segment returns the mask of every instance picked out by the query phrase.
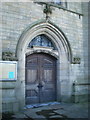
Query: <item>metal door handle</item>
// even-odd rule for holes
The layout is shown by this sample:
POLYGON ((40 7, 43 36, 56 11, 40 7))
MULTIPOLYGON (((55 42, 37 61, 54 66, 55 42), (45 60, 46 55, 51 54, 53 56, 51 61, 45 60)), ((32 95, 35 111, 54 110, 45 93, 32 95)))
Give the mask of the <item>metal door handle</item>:
POLYGON ((40 82, 37 87, 40 88, 44 87, 43 86, 40 82))

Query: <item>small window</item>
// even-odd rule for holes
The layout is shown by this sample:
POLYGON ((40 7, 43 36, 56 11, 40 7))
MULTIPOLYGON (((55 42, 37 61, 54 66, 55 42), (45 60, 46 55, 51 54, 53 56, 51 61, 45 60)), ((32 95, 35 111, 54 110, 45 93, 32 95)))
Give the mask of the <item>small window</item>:
POLYGON ((51 0, 51 4, 52 3, 60 5, 62 4, 61 0, 51 0))
POLYGON ((28 47, 33 48, 35 46, 49 47, 52 47, 53 49, 57 48, 55 46, 47 36, 43 35, 39 35, 37 36, 33 39, 32 40, 29 44, 28 47))
POLYGON ((60 5, 62 4, 61 0, 54 0, 54 3, 60 5))
POLYGON ((67 7, 67 1, 65 0, 53 0, 51 3, 59 5, 63 7, 67 7))

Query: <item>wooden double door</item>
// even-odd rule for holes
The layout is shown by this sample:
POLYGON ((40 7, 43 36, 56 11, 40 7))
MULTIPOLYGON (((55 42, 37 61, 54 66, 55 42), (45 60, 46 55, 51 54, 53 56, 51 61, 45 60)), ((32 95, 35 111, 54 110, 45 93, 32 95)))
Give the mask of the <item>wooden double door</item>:
POLYGON ((26 57, 26 79, 25 90, 26 100, 26 104, 28 104, 43 103, 48 102, 55 101, 56 99, 56 59, 54 57, 47 55, 49 54, 40 53, 36 53, 38 54, 34 54, 27 56, 26 57))

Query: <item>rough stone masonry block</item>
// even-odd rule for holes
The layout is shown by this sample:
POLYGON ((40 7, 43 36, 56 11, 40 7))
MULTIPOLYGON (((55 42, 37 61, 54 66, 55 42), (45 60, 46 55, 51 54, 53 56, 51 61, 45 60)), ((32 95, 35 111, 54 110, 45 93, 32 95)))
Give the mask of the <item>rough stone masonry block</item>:
POLYGON ((19 111, 19 103, 17 102, 12 103, 13 105, 13 110, 12 110, 14 113, 19 111))
POLYGON ((81 95, 75 95, 75 103, 79 103, 88 102, 88 94, 85 94, 81 95))
POLYGON ((10 103, 3 103, 2 106, 2 111, 5 112, 12 112, 12 104, 10 103))
POLYGON ((13 98, 15 95, 15 90, 13 89, 6 89, 2 90, 2 97, 7 98, 13 98))

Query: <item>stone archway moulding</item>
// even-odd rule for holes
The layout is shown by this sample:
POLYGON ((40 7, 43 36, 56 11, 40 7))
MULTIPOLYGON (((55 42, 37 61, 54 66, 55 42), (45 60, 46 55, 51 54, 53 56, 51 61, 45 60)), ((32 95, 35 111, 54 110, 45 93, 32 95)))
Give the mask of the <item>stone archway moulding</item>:
MULTIPOLYGON (((72 59, 71 49, 67 39, 63 32, 55 25, 51 22, 49 21, 43 20, 30 26, 23 32, 19 39, 17 46, 16 53, 18 60, 18 76, 17 87, 19 90, 20 91, 16 93, 17 99, 19 100, 21 108, 25 105, 25 55, 27 54, 31 54, 27 48, 28 45, 31 40, 38 35, 44 34, 45 35, 50 38, 53 43, 54 43, 57 48, 57 50, 58 54, 54 55, 56 54, 52 51, 51 52, 43 50, 45 51, 42 52, 51 53, 49 54, 57 58, 57 100, 60 101, 64 99, 63 97, 65 96, 65 100, 68 99, 71 94, 70 91, 71 91, 69 85, 70 87, 70 83, 69 70, 69 65, 72 59)), ((35 52, 34 50, 33 53, 35 52)))
POLYGON ((17 57, 19 58, 19 56, 21 53, 22 50, 24 52, 26 49, 28 44, 32 39, 38 35, 43 34, 47 35, 50 39, 51 37, 52 42, 54 42, 54 43, 57 47, 58 51, 60 54, 63 53, 61 54, 65 53, 67 57, 68 61, 70 61, 71 63, 72 59, 72 54, 69 42, 68 42, 67 38, 60 28, 55 25, 50 21, 43 20, 41 21, 36 23, 31 25, 32 26, 30 26, 25 30, 24 31, 20 37, 17 45, 16 52, 17 57))

